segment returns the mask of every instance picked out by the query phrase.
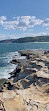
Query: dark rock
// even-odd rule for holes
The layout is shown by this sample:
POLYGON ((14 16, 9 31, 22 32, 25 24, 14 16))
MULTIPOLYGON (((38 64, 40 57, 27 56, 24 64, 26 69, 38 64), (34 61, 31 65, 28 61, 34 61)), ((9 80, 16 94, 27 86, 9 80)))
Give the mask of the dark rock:
POLYGON ((21 56, 27 56, 27 54, 25 54, 21 53, 21 56))
POLYGON ((11 76, 12 74, 16 76, 16 74, 20 72, 21 71, 21 67, 19 66, 17 67, 15 67, 17 68, 13 71, 9 73, 11 76))
POLYGON ((7 80, 8 79, 0 79, 0 92, 4 91, 3 90, 4 84, 7 80))
POLYGON ((5 86, 7 90, 13 90, 15 88, 13 84, 12 85, 10 81, 8 81, 4 83, 4 88, 5 86))
POLYGON ((44 54, 48 54, 49 52, 49 51, 45 51, 44 54))
POLYGON ((19 67, 17 68, 16 69, 16 73, 19 73, 21 70, 21 68, 19 67))
POLYGON ((30 62, 29 64, 32 65, 32 68, 35 68, 39 70, 43 67, 40 65, 38 65, 35 63, 30 62))
POLYGON ((28 55, 25 57, 28 59, 30 59, 30 56, 28 55))
POLYGON ((19 62, 19 60, 15 59, 11 60, 13 61, 9 61, 14 64, 20 63, 19 62))
POLYGON ((2 92, 6 90, 13 90, 15 88, 13 84, 14 83, 10 81, 12 80, 4 79, 0 79, 0 92, 2 92))
POLYGON ((22 85, 24 89, 28 88, 29 86, 28 82, 26 81, 28 80, 23 79, 23 81, 22 79, 20 83, 22 84, 22 85))

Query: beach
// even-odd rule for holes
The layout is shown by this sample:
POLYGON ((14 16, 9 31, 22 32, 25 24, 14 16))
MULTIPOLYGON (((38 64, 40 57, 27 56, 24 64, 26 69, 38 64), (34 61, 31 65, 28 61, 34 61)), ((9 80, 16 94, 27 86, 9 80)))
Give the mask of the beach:
POLYGON ((49 111, 49 51, 47 50, 21 50, 17 52, 21 55, 21 58, 19 59, 17 58, 16 60, 16 57, 11 60, 10 62, 13 64, 17 65, 17 67, 13 71, 9 73, 10 76, 7 80, 6 78, 0 79, 0 110, 7 111, 41 111, 39 110, 44 111, 49 111))

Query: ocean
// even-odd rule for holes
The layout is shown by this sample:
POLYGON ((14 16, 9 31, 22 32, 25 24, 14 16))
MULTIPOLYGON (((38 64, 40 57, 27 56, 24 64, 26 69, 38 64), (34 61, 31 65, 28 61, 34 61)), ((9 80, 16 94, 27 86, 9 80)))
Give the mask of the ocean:
POLYGON ((11 63, 10 62, 15 56, 17 60, 17 58, 20 59, 18 58, 22 59, 26 57, 24 57, 22 58, 18 52, 20 50, 26 50, 24 49, 29 50, 27 49, 35 50, 39 50, 37 49, 44 50, 49 50, 49 43, 0 43, 0 78, 6 78, 10 77, 9 73, 15 69, 16 67, 17 66, 11 63))

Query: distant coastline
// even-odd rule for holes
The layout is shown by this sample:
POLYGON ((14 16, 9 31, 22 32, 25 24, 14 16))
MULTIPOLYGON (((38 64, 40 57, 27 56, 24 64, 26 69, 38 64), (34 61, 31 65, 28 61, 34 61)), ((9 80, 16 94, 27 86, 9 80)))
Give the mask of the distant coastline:
POLYGON ((37 43, 49 43, 49 36, 38 36, 34 37, 26 37, 22 38, 24 37, 17 39, 11 39, 5 40, 1 40, 0 43, 30 43, 28 42, 37 43))
POLYGON ((28 43, 49 43, 49 42, 25 42, 28 43))

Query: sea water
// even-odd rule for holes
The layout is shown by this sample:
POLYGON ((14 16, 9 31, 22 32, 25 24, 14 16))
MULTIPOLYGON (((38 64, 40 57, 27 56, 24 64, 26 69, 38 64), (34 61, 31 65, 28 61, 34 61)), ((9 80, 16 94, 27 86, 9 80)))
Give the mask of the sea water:
MULTIPOLYGON (((17 66, 9 62, 12 60, 12 59, 16 57, 16 59, 20 59, 18 58, 22 59, 22 58, 18 52, 20 50, 31 49, 36 50, 40 49, 41 50, 49 50, 49 43, 0 43, 0 78, 7 78, 11 75, 8 74, 13 71, 16 67, 17 66)), ((23 57, 24 59, 26 58, 24 57, 23 57)))

